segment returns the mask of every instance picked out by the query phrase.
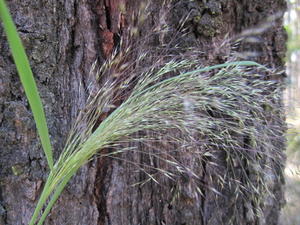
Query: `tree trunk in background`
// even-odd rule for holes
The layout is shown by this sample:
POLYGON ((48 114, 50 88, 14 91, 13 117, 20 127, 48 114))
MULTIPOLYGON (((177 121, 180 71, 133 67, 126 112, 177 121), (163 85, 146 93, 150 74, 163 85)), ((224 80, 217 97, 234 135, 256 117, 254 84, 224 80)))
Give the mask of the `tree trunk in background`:
MULTIPOLYGON (((283 156, 279 153, 262 159, 263 168, 270 178, 265 180, 272 193, 260 193, 264 198, 260 206, 262 210, 258 216, 253 209, 256 203, 251 199, 236 196, 235 189, 228 187, 220 188, 211 175, 213 170, 226 170, 225 155, 216 155, 218 167, 205 166, 204 171, 198 171, 204 183, 222 193, 217 194, 210 188, 203 188, 202 195, 196 195, 195 183, 183 178, 174 182, 162 177, 159 184, 149 182, 142 186, 132 186, 146 178, 142 173, 136 173, 136 168, 130 164, 120 160, 105 158, 95 159, 79 171, 68 186, 50 214, 45 224, 68 225, 215 225, 225 224, 256 225, 275 225, 284 202, 282 169, 284 162, 283 156), (268 164, 272 160, 276 166, 272 173, 268 172, 268 164)), ((142 18, 137 13, 144 4, 128 0, 104 0, 90 1, 76 0, 60 1, 56 0, 46 1, 10 0, 8 3, 29 56, 45 108, 56 158, 62 148, 68 133, 79 109, 83 107, 89 93, 88 84, 99 85, 89 73, 92 64, 97 58, 101 65, 117 44, 121 36, 126 39, 125 28, 142 18)), ((183 37, 185 46, 196 46, 204 53, 203 64, 223 63, 230 52, 231 46, 220 48, 224 40, 242 38, 240 44, 235 50, 248 59, 257 61, 277 70, 284 70, 285 43, 286 36, 282 26, 282 14, 286 8, 285 0, 246 1, 224 0, 173 1, 168 4, 161 0, 151 0, 150 5, 150 14, 139 31, 141 37, 151 32, 151 28, 167 25, 175 28, 182 18, 186 18, 186 26, 192 33, 183 37), (246 29, 254 28, 250 33, 246 29)), ((0 173, 1 187, 0 224, 18 225, 27 224, 33 212, 47 174, 46 160, 42 152, 29 106, 17 75, 2 28, 0 28, 0 144, 0 173)), ((276 144, 282 152, 284 148, 284 117, 279 121, 273 121, 272 116, 266 113, 269 123, 283 128, 272 131, 283 136, 276 144)), ((143 160, 135 153, 126 154, 126 161, 143 160)), ((167 33, 165 37, 159 37, 154 41, 153 48, 169 38, 167 33)), ((248 168, 247 172, 256 180, 254 168, 248 168)), ((237 168, 237 178, 244 179, 242 174, 237 168)))

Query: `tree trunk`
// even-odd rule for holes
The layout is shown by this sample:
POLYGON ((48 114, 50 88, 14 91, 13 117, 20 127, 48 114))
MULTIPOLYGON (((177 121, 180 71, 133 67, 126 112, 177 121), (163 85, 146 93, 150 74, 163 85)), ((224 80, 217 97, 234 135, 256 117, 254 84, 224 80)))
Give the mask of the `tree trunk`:
MULTIPOLYGON (((196 168, 203 184, 201 194, 197 194, 197 184, 185 176, 174 181, 160 177, 159 184, 150 181, 143 185, 133 185, 147 178, 142 172, 136 172, 137 168, 123 160, 107 158, 96 158, 90 163, 82 168, 72 180, 54 207, 45 224, 112 225, 192 225, 249 224, 272 225, 278 224, 279 213, 284 203, 282 170, 284 162, 282 154, 284 147, 284 116, 280 115, 281 120, 273 120, 273 115, 266 111, 266 117, 273 128, 272 132, 283 138, 274 141, 279 151, 271 152, 264 146, 257 146, 269 154, 259 159, 263 173, 257 173, 251 165, 245 165, 248 176, 258 187, 261 179, 271 192, 255 195, 262 200, 258 203, 252 198, 252 194, 238 195, 230 184, 221 187, 216 181, 216 169, 220 175, 225 177, 226 165, 226 156, 218 151, 214 152, 217 166, 202 165, 196 168)), ((27 51, 44 105, 56 158, 63 146, 72 122, 76 117, 78 110, 83 107, 91 90, 101 86, 89 72, 95 60, 102 64, 118 44, 121 38, 128 39, 126 27, 135 26, 143 16, 137 13, 143 11, 144 3, 139 1, 119 0, 75 1, 76 0, 61 1, 55 0, 47 1, 9 0, 8 4, 27 51)), ((179 38, 178 43, 184 47, 194 46, 204 53, 201 57, 204 65, 225 62, 231 54, 233 43, 238 43, 234 50, 240 57, 256 61, 279 71, 284 69, 285 46, 286 36, 282 26, 282 16, 287 4, 282 0, 246 1, 222 0, 175 1, 149 0, 148 16, 142 27, 138 27, 140 39, 153 32, 152 27, 162 28, 167 25, 176 29, 185 17, 184 27, 191 32, 179 38)), ((0 28, 1 39, 0 44, 0 143, 0 171, 1 187, 0 224, 19 225, 28 223, 33 212, 48 172, 45 158, 41 149, 31 112, 16 72, 2 28, 0 28)), ((152 43, 153 48, 168 41, 173 35, 167 34, 154 36, 152 43)), ((140 162, 144 160, 138 153, 128 153, 121 158, 140 162)), ((243 183, 247 179, 241 170, 236 168, 236 179, 243 183)), ((278 108, 282 107, 281 102, 277 102, 278 108)), ((244 138, 245 145, 250 141, 244 138)))

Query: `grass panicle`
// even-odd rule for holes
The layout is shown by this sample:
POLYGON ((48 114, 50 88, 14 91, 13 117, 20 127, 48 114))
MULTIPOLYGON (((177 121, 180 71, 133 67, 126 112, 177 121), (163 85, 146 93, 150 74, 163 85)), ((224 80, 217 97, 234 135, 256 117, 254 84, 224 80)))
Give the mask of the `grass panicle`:
MULTIPOLYGON (((199 180, 197 189, 200 195, 204 187, 219 195, 221 191, 213 183, 233 190, 237 198, 242 198, 252 206, 247 210, 252 210, 257 217, 260 213, 264 195, 261 193, 269 193, 269 177, 276 173, 272 172, 279 160, 271 159, 281 154, 275 143, 282 136, 276 123, 270 123, 270 118, 275 121, 281 110, 276 107, 281 100, 280 87, 276 81, 269 80, 269 75, 273 73, 265 67, 251 61, 237 61, 229 60, 225 63, 205 67, 199 58, 200 52, 191 48, 180 48, 176 36, 166 45, 153 49, 151 44, 135 39, 130 43, 121 43, 110 59, 98 69, 96 64, 92 67, 92 72, 103 85, 99 90, 90 90, 91 94, 84 109, 80 112, 72 128, 65 147, 54 165, 49 135, 42 106, 26 54, 4 1, 0 0, 0 14, 20 77, 30 104, 50 169, 51 169, 29 225, 42 224, 67 184, 80 168, 95 156, 108 156, 126 161, 122 156, 129 152, 136 154, 144 154, 160 162, 152 165, 130 162, 148 175, 149 179, 136 184, 141 185, 151 180, 158 183, 154 170, 172 180, 177 180, 176 176, 185 174, 190 179, 199 180), (194 168, 197 163, 202 171, 210 170, 206 175, 211 183, 203 183, 194 168), (225 157, 226 167, 222 170, 218 160, 220 153, 225 157), (139 143, 147 148, 132 147, 126 143, 139 143), (166 140, 172 147, 167 150, 162 146, 166 140), (242 174, 242 180, 237 173, 242 174)), ((156 35, 159 31, 159 27, 152 33, 156 35)), ((134 37, 138 32, 131 32, 134 37)))
MULTIPOLYGON (((147 62, 150 53, 138 54, 140 60, 132 62, 132 51, 128 49, 115 55, 102 66, 97 72, 97 76, 105 85, 94 95, 89 98, 85 109, 79 114, 64 150, 49 175, 30 224, 42 224, 57 199, 69 181, 81 167, 98 154, 101 156, 101 150, 110 149, 109 155, 116 157, 122 153, 128 151, 140 152, 137 148, 122 148, 120 143, 156 141, 170 130, 176 130, 186 138, 201 146, 202 152, 192 152, 193 156, 201 157, 202 161, 209 156, 213 156, 213 149, 221 149, 226 152, 230 172, 234 170, 235 164, 240 160, 248 160, 250 165, 256 158, 249 152, 254 150, 256 145, 266 145, 270 143, 269 134, 263 132, 267 127, 263 106, 267 104, 271 107, 275 107, 269 90, 276 85, 273 81, 264 80, 263 76, 271 71, 256 63, 249 61, 239 61, 204 67, 193 57, 183 56, 161 57, 159 63, 145 66, 143 61, 147 62), (235 136, 254 137, 250 146, 246 148, 235 136), (196 140, 194 134, 199 134, 204 137, 206 141, 196 140), (99 123, 99 118, 108 111, 109 115, 99 123), (141 136, 140 132, 149 131, 156 134, 152 136, 145 133, 141 136), (43 213, 38 221, 39 212, 43 213), (45 210, 41 211, 45 205, 45 210)), ((188 173, 197 178, 191 167, 185 165, 170 154, 163 154, 161 149, 156 149, 152 156, 164 161, 180 173, 188 173)), ((170 171, 158 167, 154 168, 170 178, 174 178, 174 170, 170 171)), ((175 143, 184 143, 184 138, 172 138, 175 143)), ((245 189, 244 193, 251 192, 251 181, 245 189)), ((150 180, 156 181, 152 174, 148 173, 150 180)), ((220 177, 219 181, 226 181, 225 177, 220 177)), ((235 182, 233 177, 230 182, 235 182)), ((268 154, 260 152, 256 154, 268 154)))

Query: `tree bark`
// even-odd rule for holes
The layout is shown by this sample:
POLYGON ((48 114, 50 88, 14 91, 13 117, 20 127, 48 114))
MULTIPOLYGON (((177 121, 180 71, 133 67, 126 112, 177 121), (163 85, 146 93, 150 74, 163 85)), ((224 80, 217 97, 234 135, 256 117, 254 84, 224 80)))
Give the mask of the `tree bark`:
MULTIPOLYGON (((283 139, 275 140, 279 152, 271 152, 261 159, 262 169, 268 177, 260 177, 250 165, 246 170, 254 185, 262 178, 268 187, 271 193, 259 193, 262 199, 259 206, 261 212, 255 212, 257 205, 249 196, 237 196, 233 187, 227 186, 221 187, 216 183, 215 170, 225 177, 226 165, 226 156, 215 151, 217 167, 206 165, 194 166, 204 184, 201 195, 197 194, 197 184, 186 176, 174 181, 159 176, 159 185, 152 181, 142 185, 133 185, 147 178, 142 172, 136 173, 136 168, 122 160, 107 158, 96 158, 90 163, 82 168, 72 180, 54 207, 45 224, 52 225, 74 224, 83 225, 208 225, 233 224, 247 225, 254 224, 277 225, 279 214, 284 203, 282 170, 285 161, 282 153, 284 149, 284 115, 279 115, 282 120, 273 120, 273 115, 266 111, 266 117, 274 128, 273 132, 280 135, 283 139), (218 190, 219 194, 214 193, 213 189, 218 190)), ((137 13, 143 10, 143 2, 126 0, 106 0, 88 1, 80 0, 22 1, 10 0, 8 3, 29 57, 45 109, 56 159, 63 146, 72 123, 93 89, 101 86, 89 72, 95 60, 102 64, 109 56, 122 38, 127 39, 127 27, 136 25, 143 18, 137 13)), ((143 38, 154 27, 162 28, 165 24, 175 29, 185 17, 184 28, 189 30, 190 34, 179 38, 178 42, 183 47, 194 46, 206 54, 200 55, 204 65, 224 62, 231 56, 232 43, 241 40, 235 50, 243 58, 257 61, 277 70, 284 70, 284 64, 286 35, 282 25, 282 16, 287 4, 283 0, 243 1, 225 0, 172 1, 150 0, 147 19, 139 29, 139 38, 143 38)), ((28 224, 48 172, 45 158, 41 149, 31 112, 16 72, 2 28, 0 28, 0 122, 0 171, 1 187, 0 224, 19 225, 28 224)), ((163 36, 157 35, 151 43, 153 48, 168 41, 173 35, 168 33, 163 36)), ((147 163, 147 159, 136 153, 127 153, 121 159, 147 163)), ((237 178, 243 183, 245 178, 237 167, 237 178)), ((283 103, 277 102, 279 109, 283 103)))

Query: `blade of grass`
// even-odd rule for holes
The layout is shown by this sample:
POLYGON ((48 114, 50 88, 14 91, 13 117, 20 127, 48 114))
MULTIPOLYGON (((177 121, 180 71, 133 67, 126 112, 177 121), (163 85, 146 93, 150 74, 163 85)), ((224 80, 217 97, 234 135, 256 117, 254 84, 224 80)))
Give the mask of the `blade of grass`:
POLYGON ((42 146, 46 156, 48 164, 51 170, 53 169, 53 156, 51 144, 47 125, 45 115, 41 101, 34 78, 32 73, 31 68, 22 43, 17 31, 16 27, 14 23, 7 7, 4 0, 0 0, 0 17, 3 23, 4 29, 7 36, 8 41, 17 69, 21 82, 23 86, 30 105, 39 135, 41 140, 42 146))

